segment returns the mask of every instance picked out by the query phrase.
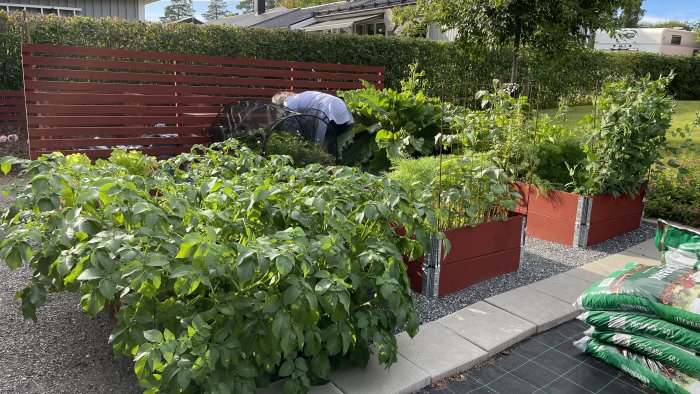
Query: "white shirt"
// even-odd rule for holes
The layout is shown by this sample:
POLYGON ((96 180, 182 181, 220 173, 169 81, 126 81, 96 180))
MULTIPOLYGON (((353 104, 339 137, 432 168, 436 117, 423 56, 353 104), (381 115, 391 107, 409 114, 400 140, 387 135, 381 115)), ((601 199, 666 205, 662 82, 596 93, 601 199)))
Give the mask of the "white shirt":
POLYGON ((285 99, 284 106, 294 111, 300 112, 305 109, 313 109, 321 111, 328 116, 329 121, 333 121, 338 125, 350 123, 354 123, 354 120, 343 100, 339 98, 329 94, 313 91, 305 92, 293 95, 285 99))

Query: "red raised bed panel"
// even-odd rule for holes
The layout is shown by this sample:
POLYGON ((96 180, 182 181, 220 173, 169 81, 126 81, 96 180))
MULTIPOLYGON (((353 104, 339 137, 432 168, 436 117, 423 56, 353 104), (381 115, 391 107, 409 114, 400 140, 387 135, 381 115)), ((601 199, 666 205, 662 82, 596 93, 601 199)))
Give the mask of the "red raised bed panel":
MULTIPOLYGON (((437 296, 441 296, 458 291, 477 283, 506 273, 515 271, 519 268, 522 234, 523 216, 515 215, 507 220, 484 223, 473 227, 467 227, 443 231, 451 244, 451 249, 446 257, 440 256, 438 288, 437 296)), ((423 259, 416 261, 406 261, 412 289, 418 292, 423 292, 423 259)))
POLYGON ((587 247, 639 228, 644 208, 644 189, 635 197, 625 195, 615 198, 611 195, 597 195, 590 197, 554 190, 546 195, 538 193, 538 189, 531 185, 518 184, 517 189, 523 196, 517 211, 527 215, 527 222, 526 231, 528 236, 549 241, 572 246, 587 247), (578 214, 579 209, 584 209, 588 203, 589 209, 578 214))

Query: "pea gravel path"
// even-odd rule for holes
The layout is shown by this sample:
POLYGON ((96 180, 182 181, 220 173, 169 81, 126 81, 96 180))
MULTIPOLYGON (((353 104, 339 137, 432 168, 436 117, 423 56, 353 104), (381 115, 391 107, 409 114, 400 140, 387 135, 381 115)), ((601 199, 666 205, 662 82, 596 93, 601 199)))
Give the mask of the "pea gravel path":
MULTIPOLYGON (((92 319, 80 310, 78 294, 68 293, 50 295, 47 305, 38 312, 38 323, 24 320, 18 310, 18 301, 14 301, 14 293, 22 288, 31 271, 26 266, 12 272, 0 262, 0 394, 47 393, 71 393, 129 394, 141 392, 132 369, 132 362, 125 358, 116 359, 110 346, 107 342, 112 325, 108 316, 102 314, 92 319)), ((538 240, 527 239, 520 271, 470 287, 470 288, 437 300, 416 295, 415 301, 423 322, 431 321, 451 313, 479 300, 537 281, 620 251, 651 238, 654 231, 653 225, 645 224, 641 229, 587 250, 574 249, 538 240)), ((9 199, 0 197, 0 211, 7 207, 9 199)), ((0 176, 0 189, 10 179, 0 176)))

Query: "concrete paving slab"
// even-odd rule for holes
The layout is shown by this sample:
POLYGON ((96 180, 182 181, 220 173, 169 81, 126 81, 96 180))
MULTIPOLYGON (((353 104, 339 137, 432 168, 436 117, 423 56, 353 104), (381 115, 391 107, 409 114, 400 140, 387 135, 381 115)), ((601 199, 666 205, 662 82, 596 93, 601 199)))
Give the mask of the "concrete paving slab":
POLYGON ((437 320, 438 323, 448 328, 467 340, 483 349, 491 356, 536 333, 536 325, 483 301, 479 301, 457 312, 437 320))
POLYGON ((626 252, 616 254, 607 256, 599 260, 583 265, 581 269, 601 275, 606 276, 620 269, 629 263, 638 263, 648 265, 659 265, 659 259, 654 260, 634 253, 626 252))
POLYGON ((660 253, 656 247, 655 243, 655 239, 651 239, 631 247, 626 250, 626 252, 629 252, 644 256, 651 259, 655 259, 656 261, 660 261, 660 253))
POLYGON ((578 268, 565 272, 569 275, 585 281, 592 285, 593 284, 604 278, 604 276, 590 271, 585 270, 581 268, 578 268))
POLYGON ((592 284, 587 281, 583 280, 567 274, 568 273, 562 273, 540 281, 533 283, 528 286, 567 303, 572 304, 581 294, 584 290, 588 289, 592 284))
POLYGON ((488 355, 486 351, 473 344, 446 327, 436 322, 432 322, 420 326, 419 332, 412 340, 405 331, 396 336, 400 354, 430 375, 432 383, 466 370, 486 359, 488 355))
POLYGON ((527 286, 524 286, 486 299, 485 301, 510 313, 531 322, 537 326, 537 332, 541 332, 574 318, 579 312, 569 303, 556 298, 527 286))
MULTIPOLYGON (((342 392, 332 384, 330 383, 320 386, 314 386, 309 390, 309 394, 342 394, 342 392)), ((257 390, 257 394, 282 394, 283 390, 284 380, 280 380, 271 384, 267 388, 259 389, 257 390)))
POLYGON ((399 360, 388 369, 384 365, 380 365, 375 352, 368 365, 365 369, 354 367, 347 367, 331 372, 330 377, 331 383, 346 394, 373 394, 377 393, 396 394, 411 393, 430 384, 430 375, 400 355, 396 355, 399 360))

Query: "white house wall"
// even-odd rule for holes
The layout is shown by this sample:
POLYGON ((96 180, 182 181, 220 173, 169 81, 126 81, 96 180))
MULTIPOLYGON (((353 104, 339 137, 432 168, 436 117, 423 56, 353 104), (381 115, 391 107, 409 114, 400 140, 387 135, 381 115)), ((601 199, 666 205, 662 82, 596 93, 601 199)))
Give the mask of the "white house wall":
POLYGON ((0 0, 0 9, 4 5, 15 6, 20 7, 24 5, 34 5, 77 8, 81 9, 80 15, 96 18, 101 17, 116 17, 133 20, 138 19, 142 20, 145 19, 145 8, 143 0, 121 0, 117 1, 97 0, 31 0, 27 1, 15 0, 0 0))
POLYGON ((695 51, 700 48, 700 44, 695 41, 696 34, 693 32, 673 29, 659 28, 641 28, 637 29, 626 29, 635 35, 629 38, 619 37, 610 37, 608 32, 600 31, 596 31, 595 42, 595 49, 604 50, 620 50, 639 51, 672 55, 692 56, 695 51), (681 41, 680 45, 671 45, 671 40, 673 35, 681 36, 681 41))

